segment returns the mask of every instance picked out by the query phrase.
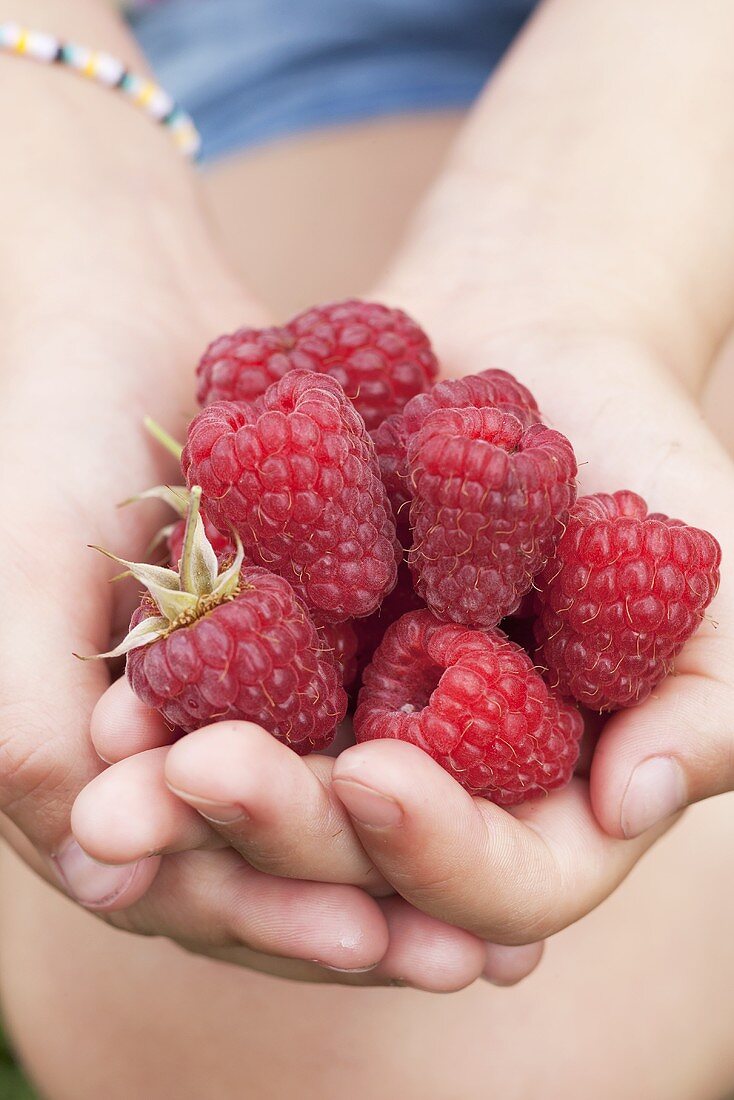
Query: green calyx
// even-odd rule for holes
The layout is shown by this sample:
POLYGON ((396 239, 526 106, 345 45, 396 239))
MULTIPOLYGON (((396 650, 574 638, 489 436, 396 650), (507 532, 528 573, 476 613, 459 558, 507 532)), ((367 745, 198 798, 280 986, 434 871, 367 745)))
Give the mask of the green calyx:
POLYGON ((164 567, 126 561, 99 547, 92 547, 111 559, 125 566, 126 570, 146 587, 160 614, 150 616, 139 623, 115 649, 97 656, 101 658, 117 657, 164 637, 180 627, 189 625, 221 603, 235 597, 241 588, 239 577, 244 555, 240 539, 235 532, 236 555, 231 564, 221 571, 216 555, 206 535, 200 513, 201 487, 195 486, 190 490, 168 490, 172 494, 187 493, 186 525, 179 571, 164 567))

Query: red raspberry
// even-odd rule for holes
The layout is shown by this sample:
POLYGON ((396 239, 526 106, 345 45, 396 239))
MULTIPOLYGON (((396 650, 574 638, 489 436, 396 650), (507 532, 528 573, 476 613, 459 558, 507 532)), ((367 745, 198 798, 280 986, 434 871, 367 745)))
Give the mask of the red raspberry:
POLYGON ((282 328, 243 329, 229 336, 222 336, 207 349, 197 369, 199 402, 204 405, 223 400, 251 401, 292 368, 304 368, 331 375, 341 384, 370 429, 376 427, 385 417, 400 410, 411 397, 424 391, 437 374, 437 362, 427 337, 420 327, 403 311, 375 303, 348 300, 313 308, 300 314, 282 328))
MULTIPOLYGON (((218 559, 223 560, 234 557, 236 547, 230 536, 219 531, 207 516, 202 512, 205 534, 212 546, 218 559)), ((184 539, 186 524, 185 519, 181 519, 171 526, 167 536, 167 543, 169 558, 172 567, 176 568, 180 561, 183 550, 184 539)))
POLYGON ((409 436, 403 414, 394 414, 383 421, 381 425, 370 433, 375 447, 381 475, 394 515, 399 536, 403 545, 410 547, 409 505, 412 498, 407 457, 407 448, 409 436))
POLYGON ((390 627, 365 674, 354 723, 357 742, 383 738, 402 739, 423 749, 470 792, 510 806, 563 786, 571 779, 584 724, 578 711, 552 693, 535 670, 528 655, 497 630, 478 630, 440 622, 426 610, 407 614, 390 627))
POLYGON ((419 430, 429 415, 440 409, 459 408, 499 408, 516 416, 525 428, 542 421, 537 403, 531 392, 508 372, 497 369, 487 369, 477 374, 439 381, 427 393, 423 393, 410 400, 404 410, 405 424, 408 434, 413 434, 419 430))
POLYGON ((381 642, 389 626, 407 612, 425 608, 425 603, 415 592, 412 576, 407 565, 401 564, 398 571, 398 578, 395 588, 385 599, 378 610, 371 616, 354 622, 354 627, 357 639, 357 670, 360 675, 369 664, 377 648, 381 642))
POLYGON ((181 462, 189 485, 202 485, 208 514, 219 529, 238 531, 249 557, 285 577, 322 621, 337 621, 371 614, 395 584, 400 549, 372 443, 361 420, 336 380, 307 371, 292 371, 250 407, 225 401, 205 408, 191 423, 181 462))
POLYGON ((509 373, 501 370, 489 369, 478 374, 438 382, 430 390, 411 399, 402 413, 391 416, 371 433, 377 454, 382 477, 389 496, 404 545, 410 545, 405 529, 408 522, 408 502, 412 499, 413 489, 410 478, 407 454, 408 441, 422 426, 428 416, 439 409, 460 408, 486 408, 497 407, 516 416, 526 428, 541 421, 538 407, 531 393, 509 373))
POLYGON ((250 402, 261 396, 270 385, 279 380, 294 367, 312 368, 312 363, 295 348, 295 338, 287 327, 271 327, 262 329, 244 328, 218 337, 208 346, 197 367, 197 400, 202 406, 224 400, 250 402))
MULTIPOLYGON (((169 723, 188 733, 213 721, 232 719, 253 721, 301 754, 328 747, 347 706, 334 661, 323 655, 316 629, 306 610, 286 581, 259 567, 246 566, 241 570, 239 595, 220 604, 190 625, 179 627, 152 644, 131 651, 127 658, 127 676, 136 695, 147 705, 160 711, 169 723)), ((155 603, 147 596, 132 617, 131 629, 147 618, 159 614, 155 603)))
POLYGON ((358 639, 354 624, 350 621, 333 624, 324 624, 317 627, 323 650, 332 656, 341 675, 341 681, 345 689, 351 687, 357 675, 357 657, 358 639))
POLYGON ((243 565, 243 547, 235 535, 235 557, 229 564, 219 561, 206 535, 200 512, 202 487, 192 485, 179 570, 125 561, 109 554, 150 590, 132 616, 130 631, 122 643, 104 657, 127 655, 127 674, 134 692, 145 704, 158 710, 176 732, 189 732, 220 718, 255 721, 300 754, 328 746, 346 710, 346 697, 334 659, 325 652, 313 620, 286 580, 257 566, 243 565))
POLYGON ((547 563, 575 497, 576 460, 566 437, 537 423, 524 430, 517 418, 496 408, 467 408, 433 412, 409 442, 408 456, 415 493, 410 518, 413 534, 411 564, 418 592, 438 618, 487 628, 517 609, 524 594, 530 590, 534 575, 547 563))
POLYGON ((695 632, 718 588, 721 551, 717 541, 711 534, 660 514, 648 514, 646 501, 632 492, 619 492, 582 497, 571 511, 565 532, 556 548, 555 556, 538 579, 541 612, 535 626, 540 660, 547 667, 549 683, 596 711, 609 710, 640 704, 667 673, 686 640, 695 632))

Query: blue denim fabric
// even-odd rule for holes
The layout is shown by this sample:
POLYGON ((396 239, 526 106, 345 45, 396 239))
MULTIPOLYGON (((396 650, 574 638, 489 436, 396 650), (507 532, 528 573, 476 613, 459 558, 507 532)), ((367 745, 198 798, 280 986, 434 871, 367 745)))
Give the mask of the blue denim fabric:
POLYGON ((202 134, 204 160, 296 132, 396 113, 464 107, 473 100, 535 5, 531 0, 163 0, 129 17, 159 80, 193 116, 202 134))

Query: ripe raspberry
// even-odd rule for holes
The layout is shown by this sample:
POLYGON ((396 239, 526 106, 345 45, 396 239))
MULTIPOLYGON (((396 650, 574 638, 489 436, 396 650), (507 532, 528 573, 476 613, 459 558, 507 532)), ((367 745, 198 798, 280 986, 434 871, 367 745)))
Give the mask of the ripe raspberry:
POLYGON ((270 385, 279 380, 294 367, 312 368, 311 362, 295 347, 295 338, 287 327, 271 327, 260 329, 246 327, 218 337, 207 348, 196 369, 197 383, 197 400, 201 406, 224 400, 250 402, 261 396, 270 385))
POLYGON ((431 414, 409 442, 408 457, 415 491, 410 518, 413 534, 411 564, 418 593, 440 619, 485 627, 495 626, 502 617, 513 613, 552 552, 575 496, 576 461, 570 443, 559 433, 536 423, 525 430, 515 416, 495 408, 440 410, 431 414))
MULTIPOLYGON (((307 612, 286 581, 259 567, 244 566, 240 574, 240 590, 234 599, 223 602, 191 624, 176 628, 153 644, 129 652, 126 671, 133 691, 145 704, 159 710, 168 722, 187 732, 218 720, 235 719, 253 721, 301 754, 328 747, 347 706, 334 661, 324 659, 316 629, 307 612)), ((153 601, 146 597, 132 617, 131 629, 159 612, 153 601)))
POLYGON ((188 482, 202 485, 208 514, 219 529, 238 531, 250 559, 285 577, 322 621, 339 621, 372 613, 395 584, 400 550, 388 501, 380 477, 373 445, 361 420, 336 380, 307 371, 292 371, 250 407, 225 401, 205 408, 191 424, 181 462, 188 482))
POLYGON ((646 501, 632 492, 599 494, 579 499, 569 517, 566 530, 556 548, 555 556, 538 579, 541 614, 535 625, 540 660, 547 669, 550 684, 596 711, 611 710, 640 704, 671 668, 674 659, 699 625, 718 588, 721 552, 717 540, 707 532, 660 514, 648 514, 646 501))
POLYGON ((513 805, 566 785, 572 776, 584 724, 578 711, 552 693, 535 670, 529 657, 497 629, 483 631, 439 622, 428 610, 408 613, 390 627, 365 674, 354 723, 357 742, 383 738, 402 739, 423 749, 470 792, 503 805, 513 805))
POLYGON ((313 308, 300 314, 283 327, 259 330, 243 329, 229 336, 222 336, 207 349, 197 369, 199 402, 203 405, 223 400, 252 401, 292 368, 307 369, 330 375, 338 381, 363 417, 368 428, 376 427, 385 417, 400 410, 411 397, 424 391, 437 374, 437 362, 427 337, 420 327, 403 311, 375 303, 348 300, 313 308))
POLYGON ((134 692, 145 704, 160 711, 169 724, 186 733, 216 720, 231 719, 255 721, 300 754, 327 747, 346 709, 346 698, 334 660, 323 651, 313 620, 286 580, 259 567, 243 565, 242 546, 238 544, 234 561, 226 568, 219 565, 198 513, 201 489, 194 487, 179 571, 125 562, 131 573, 150 590, 132 616, 130 634, 108 657, 127 653, 127 676, 134 692))
POLYGON ((421 428, 427 417, 439 409, 460 408, 499 408, 516 416, 525 428, 541 420, 536 402, 531 393, 509 373, 501 370, 489 369, 475 375, 440 381, 427 392, 412 398, 407 404, 402 414, 394 414, 371 433, 377 454, 381 473, 397 522, 403 545, 410 545, 405 530, 407 524, 408 504, 413 495, 407 456, 408 440, 421 428))
POLYGON ((508 372, 496 369, 487 369, 477 374, 439 381, 426 393, 422 393, 411 400, 404 409, 405 425, 408 434, 413 434, 419 430, 429 415, 440 409, 459 408, 499 408, 516 416, 525 429, 542 421, 537 403, 531 392, 508 372))
POLYGON ((357 657, 358 639, 354 624, 350 621, 340 623, 319 625, 317 629, 322 645, 322 650, 331 655, 341 675, 341 682, 345 689, 351 687, 357 675, 357 657))
POLYGON ((403 414, 394 414, 383 421, 380 426, 370 433, 375 447, 381 476, 391 505, 401 543, 407 548, 410 544, 409 505, 413 495, 409 479, 407 449, 409 436, 403 414))
POLYGON ((369 664, 377 648, 381 642, 389 626, 407 612, 425 608, 425 604, 415 591, 412 576, 407 565, 401 564, 398 571, 398 579, 394 589, 385 599, 377 611, 369 617, 355 621, 354 628, 357 639, 357 671, 359 676, 369 664))

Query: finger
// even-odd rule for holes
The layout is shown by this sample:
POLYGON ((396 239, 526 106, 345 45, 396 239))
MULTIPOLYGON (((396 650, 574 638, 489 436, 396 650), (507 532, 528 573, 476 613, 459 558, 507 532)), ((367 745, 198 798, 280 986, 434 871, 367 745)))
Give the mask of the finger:
POLYGON ((164 935, 188 946, 199 953, 242 946, 268 955, 305 960, 341 969, 360 970, 378 964, 388 948, 387 923, 376 902, 354 886, 305 882, 268 876, 248 866, 235 851, 227 850, 214 852, 192 852, 164 857, 155 883, 136 906, 111 916, 114 925, 142 934, 164 935))
POLYGON ((405 743, 385 740, 359 745, 346 751, 336 763, 333 780, 335 792, 348 808, 365 849, 389 883, 405 898, 429 915, 464 928, 489 941, 509 945, 533 943, 551 935, 591 910, 616 887, 656 836, 654 831, 632 842, 610 838, 599 827, 591 811, 586 783, 579 780, 543 800, 528 802, 511 813, 481 798, 472 798, 424 752, 405 743))
POLYGON ((141 702, 134 694, 127 679, 124 675, 111 684, 98 701, 92 713, 91 722, 91 735, 95 750, 102 760, 108 763, 114 763, 141 752, 171 743, 174 735, 159 713, 141 702))
POLYGON ((246 948, 215 944, 187 943, 188 948, 231 963, 291 980, 367 987, 380 986, 406 986, 436 993, 453 992, 466 987, 482 976, 486 963, 485 945, 479 939, 460 929, 450 927, 414 909, 402 899, 395 897, 378 902, 388 931, 388 948, 380 962, 370 967, 345 967, 296 961, 246 948))
POLYGON ((51 884, 61 889, 80 904, 91 910, 101 913, 110 912, 132 905, 143 896, 155 878, 160 860, 151 858, 123 867, 114 867, 102 864, 90 858, 72 837, 68 839, 58 855, 50 858, 38 851, 24 833, 5 816, 0 814, 0 836, 32 870, 51 884))
POLYGON ((228 843, 214 831, 200 815, 171 792, 165 782, 166 757, 169 749, 164 747, 146 751, 114 764, 96 778, 79 794, 72 809, 71 823, 74 836, 86 853, 94 859, 109 864, 126 864, 157 854, 223 847, 228 843))
POLYGON ((389 945, 385 955, 374 971, 363 979, 363 984, 383 981, 433 992, 453 992, 465 988, 482 975, 487 961, 486 945, 477 937, 461 929, 448 925, 417 910, 400 897, 382 899, 379 904, 387 922, 389 933, 389 945))
POLYGON ((482 976, 493 984, 500 986, 514 986, 530 975, 540 963, 544 949, 543 941, 517 946, 510 946, 498 944, 486 944, 486 961, 482 976))
POLYGON ((641 707, 615 714, 607 724, 594 754, 590 782, 591 800, 598 822, 613 837, 637 837, 692 802, 734 789, 734 671, 729 652, 734 640, 722 650, 722 638, 709 637, 707 630, 690 641, 678 660, 678 674, 667 679, 641 707), (722 668, 722 655, 730 668, 722 668))
POLYGON ((346 882, 376 891, 387 888, 357 838, 348 814, 331 789, 330 778, 334 760, 316 755, 301 758, 258 726, 245 722, 221 722, 186 736, 169 750, 166 761, 166 779, 172 791, 202 815, 218 833, 254 866, 270 874, 327 882, 346 882))

